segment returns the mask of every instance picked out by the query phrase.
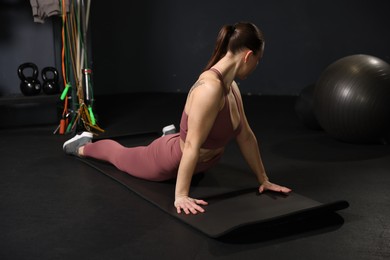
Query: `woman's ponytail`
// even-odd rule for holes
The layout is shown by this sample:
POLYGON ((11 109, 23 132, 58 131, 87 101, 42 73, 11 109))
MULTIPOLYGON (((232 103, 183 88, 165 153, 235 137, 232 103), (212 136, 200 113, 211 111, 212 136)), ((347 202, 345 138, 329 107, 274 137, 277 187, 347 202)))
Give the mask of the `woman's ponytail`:
POLYGON ((227 52, 230 37, 232 36, 236 28, 232 25, 224 25, 221 29, 218 35, 213 54, 212 55, 204 70, 208 70, 224 56, 227 52))

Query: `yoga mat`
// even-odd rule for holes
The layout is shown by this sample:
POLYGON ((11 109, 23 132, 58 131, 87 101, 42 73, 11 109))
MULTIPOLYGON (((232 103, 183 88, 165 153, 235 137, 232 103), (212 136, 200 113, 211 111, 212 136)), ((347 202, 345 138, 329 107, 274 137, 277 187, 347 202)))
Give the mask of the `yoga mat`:
POLYGON ((80 159, 85 163, 118 182, 172 216, 189 225, 210 237, 217 238, 222 236, 241 227, 256 224, 272 225, 285 222, 298 217, 307 217, 311 215, 320 213, 340 210, 349 207, 348 202, 342 200, 329 203, 322 203, 293 192, 286 196, 286 195, 270 192, 266 192, 260 195, 257 192, 257 187, 249 187, 248 179, 246 174, 234 169, 228 171, 229 167, 221 165, 199 176, 195 177, 195 182, 191 187, 190 196, 208 201, 209 205, 204 207, 207 212, 194 215, 177 214, 176 210, 173 205, 174 199, 175 181, 161 182, 155 182, 147 181, 133 177, 116 169, 116 168, 106 163, 88 159, 80 159), (226 182, 221 180, 228 174, 228 179, 235 179, 236 181, 224 187, 219 185, 226 182), (244 183, 239 183, 242 178, 244 183))
MULTIPOLYGON (((80 160, 118 182, 167 213, 212 238, 218 238, 242 227, 255 224, 268 225, 273 225, 295 219, 343 209, 349 206, 348 202, 343 200, 322 203, 293 192, 287 195, 271 192, 261 194, 257 192, 256 180, 253 174, 228 166, 220 164, 205 173, 195 175, 191 185, 190 196, 195 198, 204 199, 210 204, 204 207, 207 212, 194 215, 178 214, 173 206, 175 186, 175 181, 159 182, 146 181, 129 175, 104 162, 84 158, 80 160)), ((150 141, 150 137, 144 137, 132 139, 132 137, 120 137, 127 139, 123 143, 139 145, 150 141)))

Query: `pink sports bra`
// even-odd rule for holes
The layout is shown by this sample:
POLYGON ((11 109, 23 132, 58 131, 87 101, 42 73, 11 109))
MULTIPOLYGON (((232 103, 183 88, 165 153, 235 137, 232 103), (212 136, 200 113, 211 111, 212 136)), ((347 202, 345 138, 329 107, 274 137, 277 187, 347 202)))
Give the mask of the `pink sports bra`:
MULTIPOLYGON (((219 112, 210 131, 208 136, 205 141, 201 147, 205 149, 217 149, 225 146, 231 139, 235 137, 240 133, 242 126, 242 115, 240 107, 237 101, 237 95, 232 87, 232 91, 236 101, 240 116, 240 121, 238 127, 235 129, 233 129, 233 125, 231 119, 229 103, 227 94, 225 94, 225 103, 223 107, 219 112)), ((188 116, 183 109, 180 125, 180 138, 185 142, 188 130, 188 116)), ((215 72, 223 83, 223 79, 221 73, 217 70, 213 68, 209 69, 215 72)))

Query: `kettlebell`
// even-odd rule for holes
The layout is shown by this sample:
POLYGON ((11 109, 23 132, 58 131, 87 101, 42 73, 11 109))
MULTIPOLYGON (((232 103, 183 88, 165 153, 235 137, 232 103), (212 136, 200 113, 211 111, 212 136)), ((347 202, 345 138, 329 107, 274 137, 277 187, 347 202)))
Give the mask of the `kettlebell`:
POLYGON ((18 75, 21 81, 20 86, 21 92, 26 96, 30 96, 37 95, 40 93, 41 89, 41 85, 39 80, 38 79, 38 72, 39 74, 38 67, 33 63, 29 62, 21 64, 18 68, 18 75), (32 75, 27 77, 24 73, 25 69, 32 69, 32 75))
POLYGON ((42 70, 41 74, 43 81, 42 88, 44 93, 48 95, 51 95, 59 93, 59 86, 58 81, 59 77, 58 72, 54 67, 46 67, 42 70), (51 73, 51 77, 47 76, 51 73))

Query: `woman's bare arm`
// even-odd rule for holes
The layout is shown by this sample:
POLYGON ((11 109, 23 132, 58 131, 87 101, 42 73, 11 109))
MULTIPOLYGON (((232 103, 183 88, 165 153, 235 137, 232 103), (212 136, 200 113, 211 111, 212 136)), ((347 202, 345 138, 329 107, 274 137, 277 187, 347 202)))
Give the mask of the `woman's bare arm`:
MULTIPOLYGON (((245 160, 258 179, 259 185, 259 191, 262 192, 265 190, 271 190, 279 192, 288 193, 292 190, 290 189, 270 182, 264 167, 261 157, 259 146, 255 135, 250 127, 245 114, 242 101, 240 94, 239 95, 239 105, 242 112, 241 114, 242 118, 242 129, 236 140, 238 144, 242 154, 245 160)), ((239 92, 238 87, 234 86, 237 94, 239 92)))
POLYGON ((193 213, 202 212, 205 210, 199 205, 206 205, 207 202, 190 198, 189 195, 190 185, 195 168, 199 158, 199 154, 201 146, 206 139, 218 113, 219 112, 223 95, 223 90, 219 82, 214 80, 208 80, 193 89, 192 90, 186 104, 186 109, 188 116, 188 130, 186 139, 184 144, 182 156, 178 171, 175 192, 175 202, 174 204, 179 214, 183 209, 186 214, 193 213))

